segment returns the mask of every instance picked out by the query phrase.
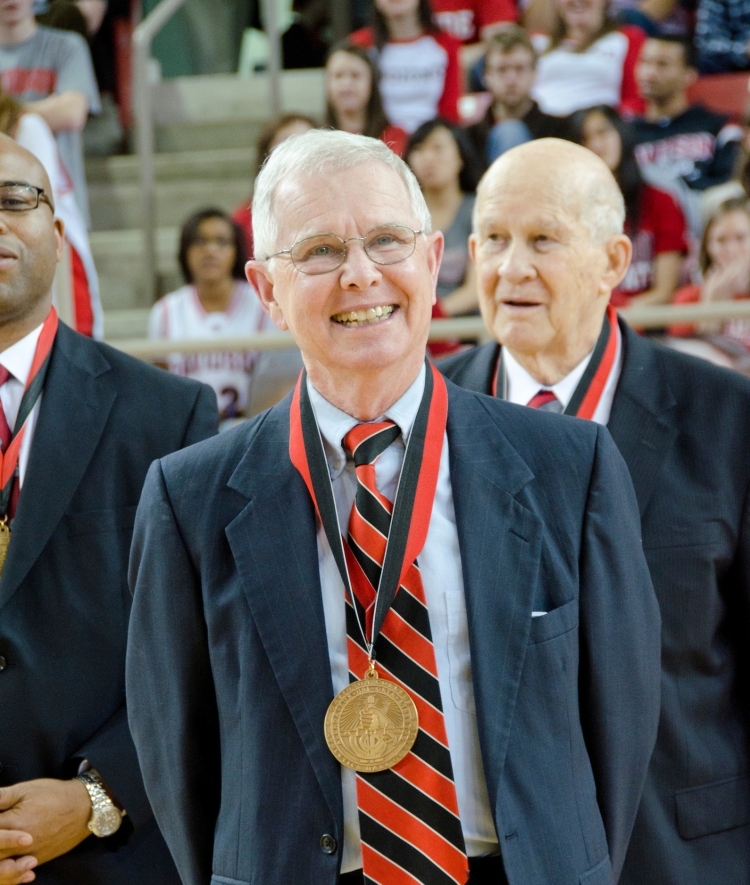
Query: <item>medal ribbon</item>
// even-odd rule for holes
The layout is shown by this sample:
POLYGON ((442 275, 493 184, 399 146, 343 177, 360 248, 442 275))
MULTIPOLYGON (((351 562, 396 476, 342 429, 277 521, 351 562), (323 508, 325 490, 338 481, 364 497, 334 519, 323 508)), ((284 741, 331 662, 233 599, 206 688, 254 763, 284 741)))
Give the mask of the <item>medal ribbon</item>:
POLYGON ((0 514, 7 514, 14 478, 18 465, 19 455, 27 420, 43 389, 50 360, 51 351, 58 328, 58 318, 55 308, 52 307, 42 327, 37 344, 29 374, 19 408, 12 437, 7 449, 4 453, 0 453, 0 514))
MULTIPOLYGON (((613 367, 617 351, 618 335, 617 313, 613 306, 609 303, 603 326, 590 360, 567 406, 563 413, 586 419, 592 419, 613 367)), ((503 397, 505 388, 505 372, 501 355, 498 353, 497 365, 492 382, 492 396, 503 397)))
MULTIPOLYGON (((394 599, 410 568, 424 546, 428 532, 437 481, 447 418, 448 398, 443 376, 427 362, 424 393, 407 444, 392 515, 385 556, 377 593, 370 637, 362 635, 373 659, 375 642, 394 599)), ((304 369, 297 382, 290 410, 290 458, 305 482, 328 540, 344 585, 351 598, 353 594, 344 551, 344 540, 340 532, 331 482, 321 437, 307 389, 307 377, 304 369)))

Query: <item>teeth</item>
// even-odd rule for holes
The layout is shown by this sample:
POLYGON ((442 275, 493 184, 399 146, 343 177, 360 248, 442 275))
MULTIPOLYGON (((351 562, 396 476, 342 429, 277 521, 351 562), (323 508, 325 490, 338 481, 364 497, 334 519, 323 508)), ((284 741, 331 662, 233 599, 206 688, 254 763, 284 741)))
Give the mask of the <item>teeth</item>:
POLYGON ((332 320, 344 325, 351 326, 365 325, 379 322, 388 318, 392 313, 395 308, 391 305, 384 305, 365 310, 351 311, 332 316, 332 320))

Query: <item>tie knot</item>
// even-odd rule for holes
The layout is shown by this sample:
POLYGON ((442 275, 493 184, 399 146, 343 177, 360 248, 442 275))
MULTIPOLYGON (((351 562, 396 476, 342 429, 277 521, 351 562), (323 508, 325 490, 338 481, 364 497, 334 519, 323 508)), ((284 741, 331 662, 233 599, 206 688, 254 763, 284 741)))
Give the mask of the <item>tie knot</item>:
POLYGON ((373 464, 377 459, 400 435, 400 428, 393 421, 388 420, 379 422, 368 423, 355 425, 345 436, 343 442, 344 447, 352 456, 356 467, 368 464, 373 464))
POLYGON ((553 412, 562 412, 562 405, 555 395, 553 391, 548 389, 542 389, 536 394, 535 394, 527 404, 530 408, 535 408, 553 412))

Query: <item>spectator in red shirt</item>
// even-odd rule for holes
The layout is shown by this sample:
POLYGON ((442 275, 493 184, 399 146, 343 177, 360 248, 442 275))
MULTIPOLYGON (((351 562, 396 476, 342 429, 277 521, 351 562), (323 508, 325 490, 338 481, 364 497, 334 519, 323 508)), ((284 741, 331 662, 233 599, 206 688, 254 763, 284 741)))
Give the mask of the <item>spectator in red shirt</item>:
MULTIPOLYGON (((308 131, 318 125, 312 118, 306 115, 297 113, 287 113, 270 122, 263 131, 258 139, 256 157, 256 175, 273 149, 291 136, 308 131)), ((251 206, 252 193, 242 204, 235 209, 231 217, 234 222, 239 225, 243 232, 247 254, 252 257, 254 253, 251 206)))
POLYGON ((517 0, 432 0, 435 19, 440 29, 451 35, 462 44, 461 59, 464 70, 469 71, 483 56, 489 39, 518 20, 517 0))
MULTIPOLYGON (((678 304, 746 299, 750 297, 750 208, 745 197, 729 199, 721 205, 706 225, 701 243, 699 260, 703 276, 702 284, 683 287, 674 296, 673 303, 678 304)), ((668 331, 671 336, 693 339, 686 345, 674 344, 679 350, 686 350, 722 365, 727 365, 750 374, 750 321, 737 317, 733 320, 701 323, 699 327, 686 324, 673 325, 668 331)))
POLYGON ((430 0, 374 0, 372 11, 373 26, 359 30, 350 36, 351 42, 370 50, 380 72, 380 90, 386 115, 390 122, 411 134, 424 122, 439 116, 458 123, 458 100, 461 89, 460 84, 459 41, 439 30, 433 20, 430 0))
POLYGON ((626 209, 625 232, 633 243, 633 254, 630 266, 622 283, 613 291, 611 301, 617 307, 633 304, 668 304, 680 281, 684 259, 688 249, 686 221, 677 201, 669 194, 644 183, 634 156, 633 136, 629 126, 609 106, 599 106, 573 114, 569 122, 571 139, 588 148, 603 160, 613 173, 624 196, 626 209))
POLYGON ((566 116, 577 110, 604 104, 632 113, 642 113, 644 105, 636 86, 634 68, 646 35, 640 28, 629 25, 620 26, 607 16, 607 0, 555 0, 557 21, 551 37, 540 35, 534 36, 534 44, 540 55, 537 65, 537 76, 532 94, 544 112, 557 116, 566 116))
POLYGON ((385 114, 379 89, 377 67, 364 48, 345 42, 334 47, 328 57, 325 74, 326 106, 324 125, 331 128, 380 139, 390 146, 398 156, 402 156, 408 139, 404 130, 390 124, 385 114))

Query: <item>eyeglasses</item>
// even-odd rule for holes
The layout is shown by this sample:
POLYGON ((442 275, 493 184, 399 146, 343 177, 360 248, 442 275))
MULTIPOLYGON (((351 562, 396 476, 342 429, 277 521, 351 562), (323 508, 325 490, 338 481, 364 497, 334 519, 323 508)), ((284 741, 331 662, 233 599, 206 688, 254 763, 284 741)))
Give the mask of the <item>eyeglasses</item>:
POLYGON ((389 265, 398 263, 410 257, 415 249, 417 235, 424 232, 401 225, 386 225, 374 229, 362 237, 352 237, 345 240, 333 234, 321 234, 301 240, 288 249, 269 255, 267 260, 283 255, 288 255, 296 268, 301 272, 310 275, 323 274, 335 270, 343 264, 348 254, 346 244, 353 241, 361 241, 366 254, 375 263, 381 265, 389 265))
POLYGON ((0 185, 0 211, 17 212, 29 211, 38 208, 40 200, 46 203, 54 213, 53 204, 43 189, 29 184, 17 182, 6 182, 0 185))

